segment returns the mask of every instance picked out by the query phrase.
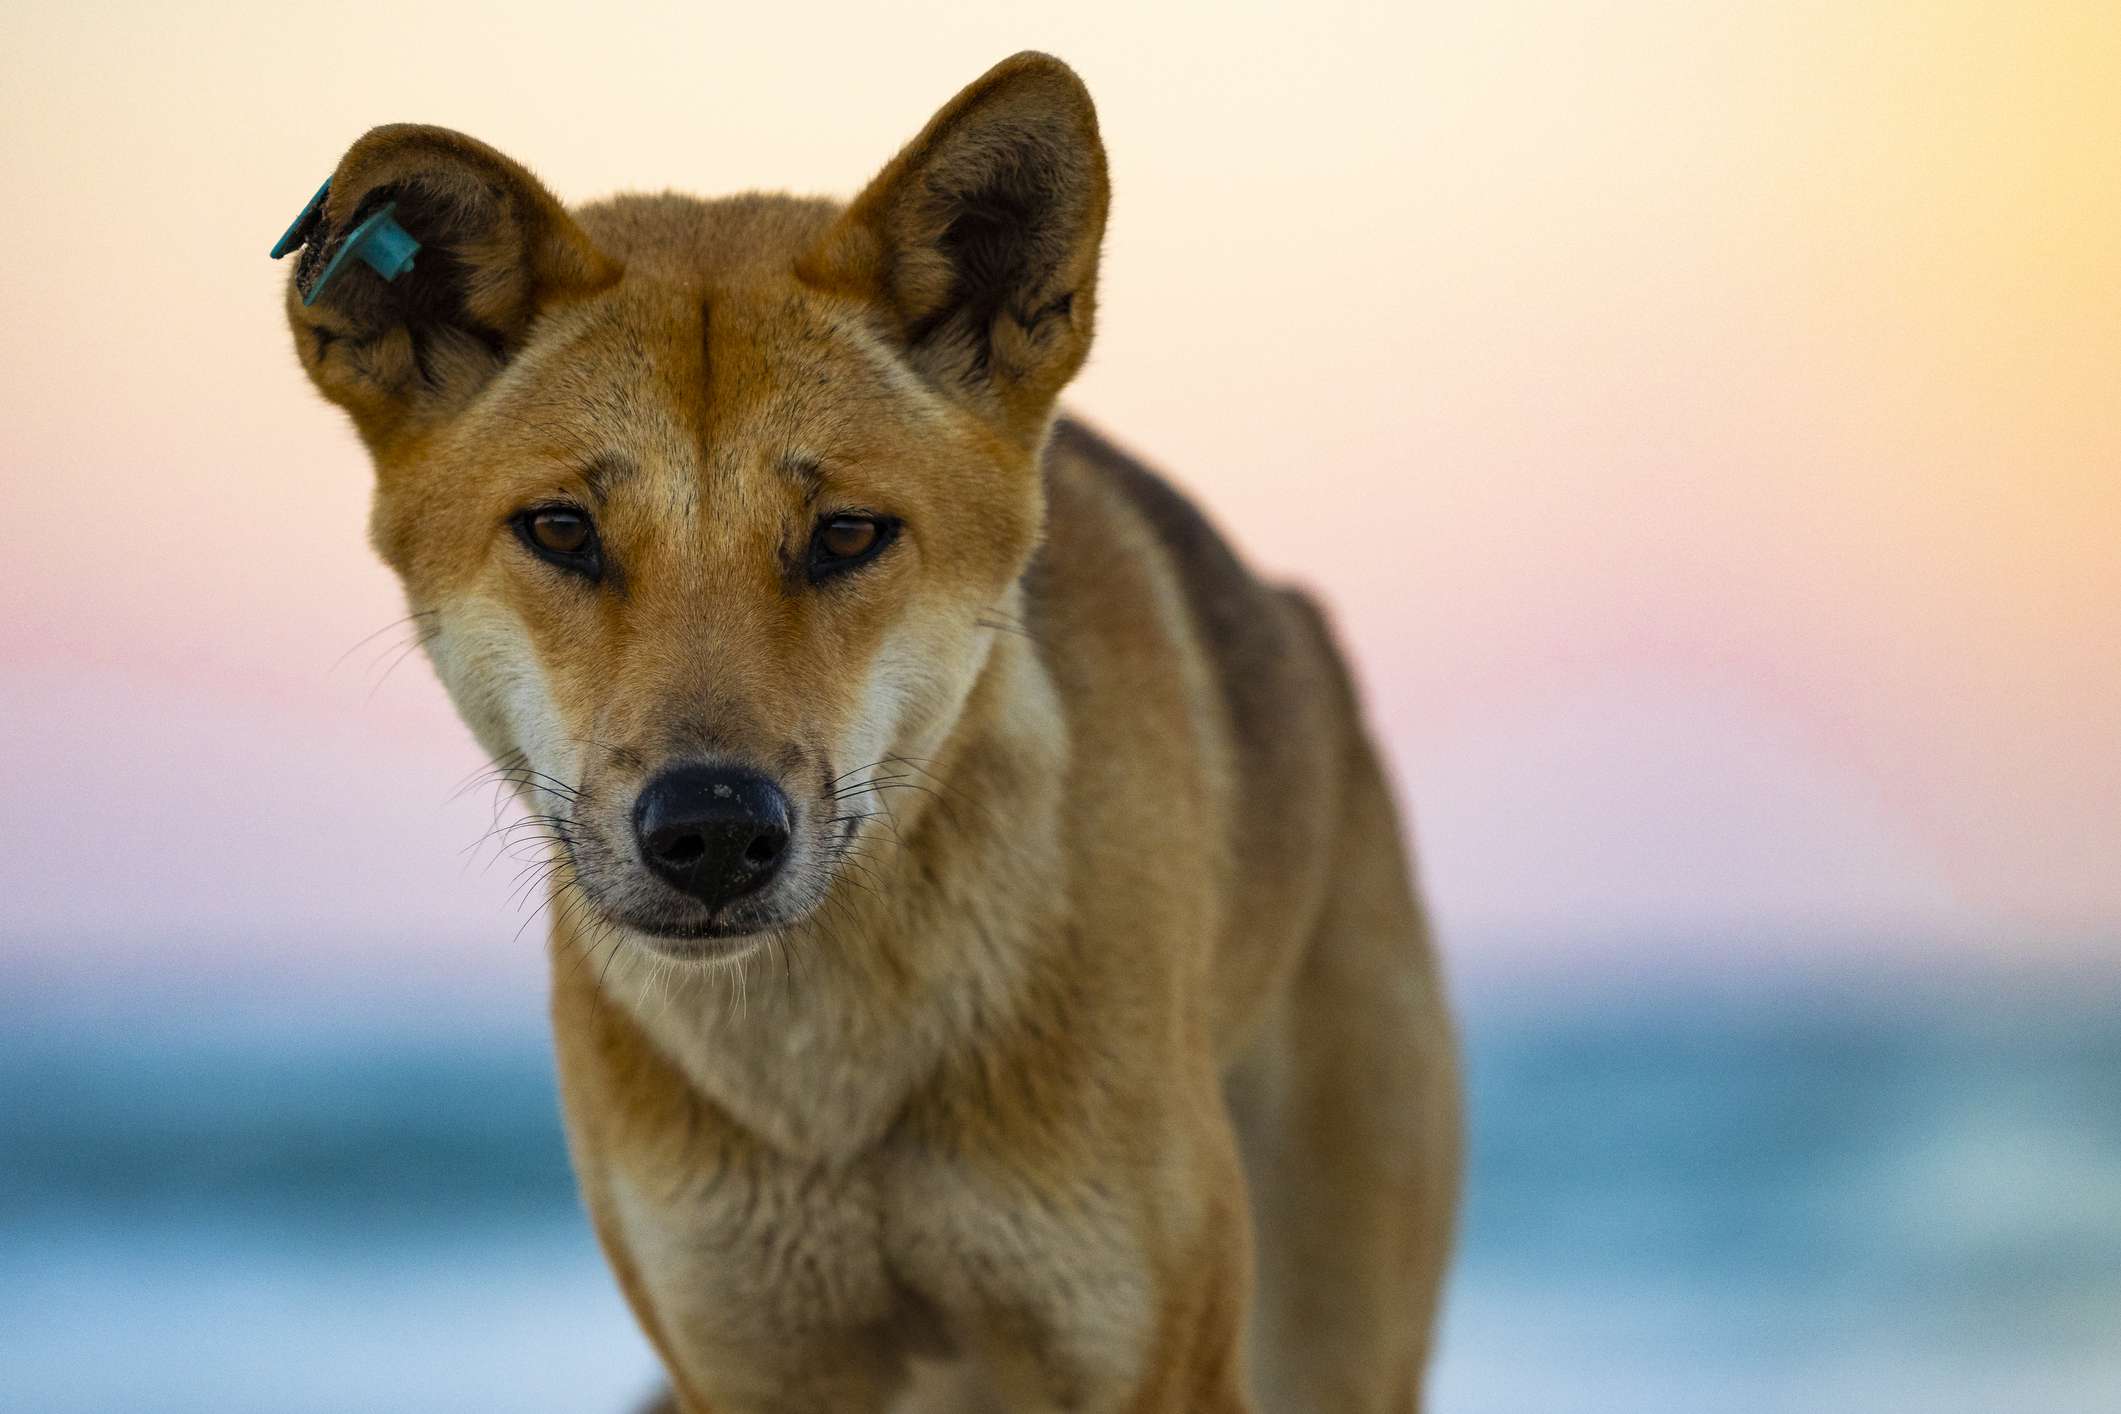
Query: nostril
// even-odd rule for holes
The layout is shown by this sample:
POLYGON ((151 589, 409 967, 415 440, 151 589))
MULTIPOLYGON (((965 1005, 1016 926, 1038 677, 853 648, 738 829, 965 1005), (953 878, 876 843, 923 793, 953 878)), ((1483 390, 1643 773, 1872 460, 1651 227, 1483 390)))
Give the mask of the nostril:
POLYGON ((698 862, 705 854, 705 842, 699 834, 684 834, 656 842, 654 848, 658 857, 670 865, 681 868, 688 867, 698 862))
POLYGON ((745 852, 745 860, 755 866, 763 866, 772 862, 780 855, 785 845, 786 835, 777 831, 759 834, 753 840, 745 852))

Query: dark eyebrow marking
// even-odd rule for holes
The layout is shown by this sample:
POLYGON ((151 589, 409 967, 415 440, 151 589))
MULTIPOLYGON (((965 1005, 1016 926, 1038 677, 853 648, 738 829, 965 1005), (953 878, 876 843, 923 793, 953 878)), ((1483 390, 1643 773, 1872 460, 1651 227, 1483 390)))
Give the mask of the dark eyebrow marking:
POLYGON ((815 498, 821 490, 823 481, 821 462, 817 458, 793 453, 783 455, 778 462, 779 469, 799 483, 809 498, 815 498))
POLYGON ((604 503, 613 489, 636 473, 637 468, 631 460, 616 454, 605 454, 592 461, 582 473, 584 483, 590 494, 600 505, 604 503))

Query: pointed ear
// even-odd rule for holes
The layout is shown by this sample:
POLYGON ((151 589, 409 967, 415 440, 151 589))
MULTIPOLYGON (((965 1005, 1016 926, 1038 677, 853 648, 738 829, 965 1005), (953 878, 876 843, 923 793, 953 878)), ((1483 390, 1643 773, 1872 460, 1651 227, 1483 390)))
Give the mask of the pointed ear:
POLYGON ((881 172, 798 267, 805 280, 874 302, 915 366, 943 389, 969 401, 1028 446, 1042 433, 1055 398, 1084 361, 1092 335, 1098 257, 1110 193, 1093 102, 1079 77, 1057 58, 1028 52, 1004 61, 959 94, 881 172))
POLYGON ((288 286, 286 306, 299 356, 318 389, 349 412, 372 450, 438 422, 474 395, 515 355, 537 311, 553 302, 592 292, 616 280, 620 268, 597 251, 554 197, 523 167, 474 139, 437 126, 393 125, 371 130, 347 152, 331 178, 328 197, 309 223, 289 236, 306 240, 288 286), (343 260, 319 293, 319 282, 351 232, 392 202, 391 218, 420 244, 409 270, 389 281, 357 260, 343 260))

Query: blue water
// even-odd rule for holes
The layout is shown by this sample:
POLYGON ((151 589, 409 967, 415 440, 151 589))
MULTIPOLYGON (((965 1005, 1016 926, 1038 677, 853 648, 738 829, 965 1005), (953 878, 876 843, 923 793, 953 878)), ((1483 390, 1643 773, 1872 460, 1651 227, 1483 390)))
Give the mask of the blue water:
MULTIPOLYGON (((1433 1406, 1442 1411, 2121 1410, 2121 1012, 2088 998, 1995 1004, 1977 995, 1914 1001, 1888 988, 1859 996, 1489 998, 1466 1015, 1474 1137, 1469 1196, 1433 1406)), ((531 1024, 452 1036, 442 1027, 305 1019, 279 1024, 18 1011, 0 1042, 0 1407, 58 1413, 624 1410, 653 1382, 652 1361, 613 1292, 575 1202, 560 1141, 545 1039, 531 1024)))

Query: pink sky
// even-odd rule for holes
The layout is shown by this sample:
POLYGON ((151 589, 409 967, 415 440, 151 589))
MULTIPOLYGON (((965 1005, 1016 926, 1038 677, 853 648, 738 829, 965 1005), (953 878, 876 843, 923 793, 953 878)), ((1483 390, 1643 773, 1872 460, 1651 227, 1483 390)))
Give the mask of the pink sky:
POLYGON ((569 200, 630 187, 852 189, 956 87, 1014 48, 1043 46, 1077 64, 1099 98, 1116 187, 1099 346, 1072 403, 1195 491, 1261 565, 1317 585, 1338 609, 1421 830, 1427 879, 1451 934, 1532 962, 1627 938, 1932 939, 1981 953, 2089 958, 2121 941, 2121 20, 2113 6, 1938 4, 1264 8, 1154 10, 1099 2, 1018 19, 1000 7, 666 8, 614 21, 529 2, 449 15, 382 3, 329 19, 296 6, 16 8, 0 48, 10 232, 0 282, 1 465, 11 494, 0 640, 0 869, 12 907, 0 935, 31 951, 91 940, 146 958, 173 936, 251 950, 299 938, 352 959, 391 940, 516 957, 509 868, 463 870, 486 805, 446 797, 478 758, 417 658, 370 691, 376 645, 333 660, 402 611, 363 539, 368 469, 350 434, 297 374, 265 249, 349 141, 371 123, 412 118, 464 127, 530 163, 569 200))

